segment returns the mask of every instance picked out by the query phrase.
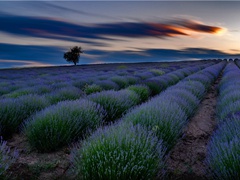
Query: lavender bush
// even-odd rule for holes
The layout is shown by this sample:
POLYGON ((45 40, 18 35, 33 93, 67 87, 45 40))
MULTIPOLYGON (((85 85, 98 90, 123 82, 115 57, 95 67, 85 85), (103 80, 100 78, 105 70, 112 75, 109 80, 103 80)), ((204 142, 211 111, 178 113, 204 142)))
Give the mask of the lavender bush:
POLYGON ((185 111, 189 118, 194 113, 198 106, 200 101, 192 92, 186 89, 182 88, 178 88, 178 84, 174 86, 167 89, 167 92, 165 92, 161 95, 165 96, 164 95, 168 97, 168 101, 173 102, 177 102, 180 107, 185 111))
POLYGON ((102 89, 107 90, 119 90, 120 88, 115 82, 108 80, 104 80, 100 81, 96 81, 95 84, 99 85, 102 89))
POLYGON ((137 77, 139 77, 143 80, 150 79, 148 78, 154 77, 154 74, 150 72, 146 71, 142 72, 136 72, 135 75, 137 77))
POLYGON ((85 86, 84 91, 86 95, 88 95, 94 93, 99 92, 103 90, 104 89, 100 88, 102 87, 96 84, 91 84, 93 85, 89 85, 85 86))
POLYGON ((150 88, 149 90, 148 86, 144 85, 132 85, 127 88, 128 89, 134 91, 138 96, 139 94, 139 96, 141 100, 141 102, 143 102, 147 100, 148 100, 148 99, 150 95, 150 88))
POLYGON ((151 91, 151 95, 156 95, 158 94, 169 86, 176 84, 177 82, 186 76, 187 76, 193 73, 197 70, 195 67, 190 67, 192 68, 185 68, 172 72, 168 73, 158 77, 153 77, 146 80, 142 82, 142 83, 147 85, 150 89, 151 91), (177 76, 177 74, 180 74, 181 72, 182 76, 177 76))
POLYGON ((190 81, 184 81, 184 80, 178 83, 178 89, 184 89, 189 91, 195 96, 199 99, 203 98, 203 96, 204 96, 206 92, 206 88, 205 87, 201 82, 197 81, 193 81, 189 80, 190 81))
POLYGON ((3 95, 7 94, 11 92, 11 90, 9 86, 4 86, 0 84, 0 97, 3 95))
POLYGON ((223 96, 222 94, 221 97, 218 101, 219 106, 218 107, 218 113, 219 111, 218 115, 219 114, 223 111, 224 111, 225 107, 230 105, 231 107, 231 104, 236 102, 240 100, 240 93, 238 89, 233 89, 232 91, 226 94, 226 92, 223 96))
POLYGON ((129 84, 126 78, 125 78, 121 76, 113 76, 115 77, 111 77, 110 80, 114 82, 119 85, 119 86, 121 89, 127 87, 129 84))
POLYGON ((171 149, 182 132, 182 130, 185 125, 187 121, 187 117, 184 111, 177 103, 168 101, 168 97, 159 96, 148 102, 136 108, 127 114, 123 117, 123 121, 134 123, 132 124, 135 125, 139 124, 147 129, 155 132, 159 139, 162 139, 164 144, 167 148, 168 150, 171 149))
POLYGON ((223 180, 232 179, 239 179, 240 175, 240 141, 239 143, 240 135, 240 115, 240 102, 239 95, 238 91, 234 90, 233 87, 240 82, 236 77, 240 75, 240 71, 234 63, 229 63, 226 67, 223 73, 223 77, 219 85, 219 96, 217 104, 217 114, 218 126, 216 130, 212 136, 210 141, 208 144, 208 148, 206 161, 206 165, 209 167, 210 177, 214 179, 225 179, 223 180))
POLYGON ((52 106, 47 108, 31 117, 29 120, 24 123, 23 127, 23 131, 27 138, 30 145, 38 150, 38 151, 43 152, 53 151, 66 145, 74 140, 84 136, 90 131, 94 130, 102 124, 104 115, 104 110, 97 104, 93 102, 82 99, 84 100, 68 101, 64 101, 52 106))
POLYGON ((8 94, 3 95, 6 97, 12 98, 16 98, 21 96, 30 94, 34 94, 34 92, 32 88, 23 88, 19 89, 8 94))
POLYGON ((0 137, 0 179, 2 179, 7 178, 7 174, 6 173, 7 169, 11 166, 11 164, 15 162, 18 157, 18 152, 15 148, 12 152, 10 149, 7 145, 7 143, 5 140, 4 142, 1 136, 0 137))
POLYGON ((183 73, 185 72, 181 70, 183 69, 179 69, 173 72, 172 73, 172 74, 177 76, 178 78, 182 79, 187 75, 192 74, 190 73, 183 73))
POLYGON ((133 85, 137 84, 140 80, 140 78, 135 76, 131 76, 129 75, 127 76, 123 76, 126 80, 128 84, 129 85, 133 85))
POLYGON ((41 85, 37 85, 33 87, 32 88, 34 93, 39 95, 43 95, 49 93, 53 90, 51 86, 42 84, 41 85))
POLYGON ((72 84, 70 81, 66 81, 62 82, 54 82, 51 84, 50 85, 54 91, 55 90, 56 90, 64 88, 71 87, 71 83, 72 84))
POLYGON ((73 80, 72 85, 80 89, 82 89, 87 85, 93 84, 92 83, 89 79, 88 81, 88 77, 87 79, 83 79, 74 81, 73 80))
POLYGON ((61 88, 51 92, 52 93, 46 94, 46 96, 50 102, 51 104, 55 104, 61 101, 68 100, 75 100, 81 98, 79 97, 83 97, 84 93, 80 90, 77 88, 73 86, 71 86, 67 87, 61 88))
POLYGON ((167 84, 166 80, 165 79, 159 80, 161 79, 155 79, 149 78, 151 79, 148 79, 142 82, 144 84, 149 87, 152 96, 159 94, 160 92, 166 88, 167 84))
POLYGON ((220 124, 218 128, 214 134, 213 135, 208 145, 207 157, 206 162, 209 168, 210 175, 216 179, 222 179, 226 180, 231 179, 238 179, 240 176, 240 121, 239 117, 234 117, 230 119, 227 119, 224 123, 220 124))
POLYGON ((80 148, 77 146, 73 149, 71 154, 73 166, 73 172, 77 175, 77 179, 107 180, 109 179, 120 180, 124 179, 135 180, 137 179, 142 180, 153 179, 157 177, 159 173, 163 173, 164 161, 163 155, 166 153, 161 141, 160 141, 151 133, 138 126, 122 124, 98 129, 93 135, 80 144, 80 148))
POLYGON ((36 95, 26 95, 15 99, 6 98, 6 99, 1 100, 0 107, 0 127, 1 125, 0 133, 2 136, 7 137, 18 131, 19 125, 31 115, 40 110, 50 105, 49 104, 49 103, 45 97, 36 95))
POLYGON ((149 72, 150 72, 155 76, 160 76, 166 73, 162 70, 158 69, 150 69, 149 72))
MULTIPOLYGON (((189 80, 194 82, 199 80, 198 79, 190 78, 187 81, 181 82, 172 87, 168 88, 158 96, 154 98, 148 102, 136 108, 127 114, 123 117, 123 121, 130 122, 135 125, 140 124, 145 127, 149 130, 156 131, 157 136, 162 139, 164 144, 169 151, 172 147, 181 134, 183 128, 186 124, 188 119, 195 111, 200 101, 194 94, 200 94, 206 91, 206 88, 202 85, 200 89, 193 90, 189 88, 190 85, 189 80), (186 89, 184 89, 184 84, 188 85, 186 89)), ((225 65, 215 65, 201 71, 189 77, 197 77, 197 74, 201 74, 205 71, 215 71, 216 68, 218 73, 220 73, 221 68, 225 65)), ((206 83, 210 81, 209 79, 206 79, 206 83)), ((169 73, 164 76, 170 75, 169 73)), ((171 79, 168 80, 171 81, 171 79)), ((205 81, 202 82, 205 83, 205 81)))
POLYGON ((88 96, 88 99, 97 103, 101 105, 107 112, 106 118, 106 122, 110 122, 115 120, 119 118, 124 114, 131 108, 139 103, 140 103, 140 97, 134 92, 130 90, 126 90, 116 91, 110 90, 108 91, 103 91, 98 93, 92 94, 88 96))

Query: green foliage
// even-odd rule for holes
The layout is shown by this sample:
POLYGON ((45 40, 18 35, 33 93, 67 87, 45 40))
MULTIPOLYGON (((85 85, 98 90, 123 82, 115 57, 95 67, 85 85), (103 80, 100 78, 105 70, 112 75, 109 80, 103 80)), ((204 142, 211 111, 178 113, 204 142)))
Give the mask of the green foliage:
POLYGON ((111 78, 110 78, 113 82, 117 83, 121 89, 127 87, 128 86, 128 82, 127 79, 121 76, 115 76, 111 78))
POLYGON ((86 135, 88 132, 93 130, 100 126, 103 120, 104 115, 104 111, 100 106, 93 102, 82 99, 84 100, 68 101, 64 101, 50 107, 38 113, 33 116, 24 124, 23 131, 27 138, 30 145, 38 150, 38 151, 43 152, 53 151, 66 145, 74 140, 75 140, 86 135))
POLYGON ((72 85, 80 89, 84 89, 85 86, 91 84, 92 82, 87 80, 81 79, 82 80, 77 80, 73 81, 72 85))
POLYGON ((128 67, 125 65, 121 65, 117 66, 117 69, 126 69, 128 67))
POLYGON ((99 104, 105 109, 107 113, 106 118, 105 117, 106 122, 110 122, 115 120, 119 118, 124 114, 131 108, 139 103, 140 103, 140 99, 138 95, 134 92, 130 90, 126 90, 116 91, 110 90, 108 91, 104 91, 97 93, 92 94, 88 96, 89 99, 99 104))
POLYGON ((74 100, 78 99, 83 96, 83 92, 77 88, 73 86, 68 86, 70 87, 64 87, 51 92, 52 93, 46 94, 46 96, 50 102, 51 104, 55 104, 61 101, 68 100, 74 100))
POLYGON ((101 86, 94 84, 90 85, 88 85, 84 88, 84 92, 88 95, 93 93, 102 91, 103 89, 102 90, 101 86))
POLYGON ((5 137, 10 137, 13 133, 18 132, 20 124, 29 117, 36 112, 50 105, 46 98, 41 96, 35 95, 26 95, 15 99, 5 99, 1 100, 0 107, 0 124, 1 128, 0 130, 0 134, 5 137))
POLYGON ((156 178, 158 174, 163 172, 164 161, 163 158, 165 151, 160 141, 151 133, 146 131, 139 126, 134 126, 127 124, 122 124, 109 127, 105 127, 104 129, 100 129, 82 143, 79 148, 77 147, 73 149, 71 154, 73 165, 73 170, 77 176, 77 179, 106 180, 121 180, 125 179, 134 180, 150 180, 156 178))
POLYGON ((140 79, 140 78, 133 76, 124 76, 124 79, 125 77, 129 85, 135 85, 140 79))
POLYGON ((182 129, 185 125, 187 120, 187 116, 177 103, 172 102, 168 102, 167 99, 159 98, 159 101, 158 99, 154 99, 154 101, 149 101, 146 103, 141 105, 125 115, 123 118, 123 121, 132 123, 135 125, 139 124, 144 127, 151 131, 155 132, 159 139, 162 139, 164 144, 167 148, 169 150, 174 146, 182 131, 182 129))
POLYGON ((143 102, 147 100, 148 100, 148 99, 150 95, 150 88, 149 90, 148 86, 144 85, 131 85, 133 86, 129 86, 127 89, 134 91, 137 95, 138 94, 141 100, 141 102, 143 102))
POLYGON ((143 81, 144 84, 148 86, 151 92, 152 97, 153 96, 158 94, 167 87, 166 86, 166 85, 159 80, 153 79, 155 80, 151 79, 146 79, 148 80, 143 81))
POLYGON ((160 67, 165 67, 163 68, 169 67, 169 64, 165 63, 166 64, 161 64, 160 67))
POLYGON ((240 120, 239 116, 235 116, 220 124, 208 144, 208 148, 206 162, 210 172, 209 174, 213 176, 214 178, 219 179, 227 180, 230 179, 238 179, 240 176, 240 163, 239 159, 240 153, 240 133, 239 129, 240 125, 240 120))
POLYGON ((166 73, 162 70, 156 69, 150 69, 149 71, 155 75, 155 76, 159 76, 164 74, 166 73))
POLYGON ((26 88, 21 88, 23 89, 19 89, 10 93, 5 95, 5 97, 11 98, 15 98, 25 95, 31 94, 34 92, 30 90, 32 89, 26 88))

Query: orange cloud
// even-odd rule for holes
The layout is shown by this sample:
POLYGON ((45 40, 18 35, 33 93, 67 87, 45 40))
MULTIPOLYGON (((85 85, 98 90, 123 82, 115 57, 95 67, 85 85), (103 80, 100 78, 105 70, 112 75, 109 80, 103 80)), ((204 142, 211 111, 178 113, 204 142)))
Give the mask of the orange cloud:
POLYGON ((176 26, 182 27, 180 28, 186 29, 197 32, 205 33, 216 34, 224 30, 224 28, 215 26, 212 26, 204 24, 201 22, 196 21, 192 20, 180 19, 178 19, 173 22, 176 26))
POLYGON ((218 34, 222 32, 224 32, 225 29, 221 27, 207 25, 200 22, 195 21, 191 20, 176 19, 176 20, 165 23, 146 23, 148 28, 148 30, 146 34, 154 36, 163 37, 175 37, 181 35, 186 36, 190 36, 191 32, 205 33, 214 34, 218 34))
POLYGON ((151 35, 158 36, 163 36, 172 37, 180 35, 188 36, 188 34, 184 32, 183 33, 183 29, 179 27, 171 25, 166 24, 154 23, 149 23, 150 28, 151 27, 149 31, 147 32, 151 34, 151 35))

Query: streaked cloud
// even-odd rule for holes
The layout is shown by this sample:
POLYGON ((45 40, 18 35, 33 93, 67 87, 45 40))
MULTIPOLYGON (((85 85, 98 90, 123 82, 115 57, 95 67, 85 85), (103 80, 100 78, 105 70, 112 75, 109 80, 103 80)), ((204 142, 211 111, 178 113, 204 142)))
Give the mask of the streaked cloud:
POLYGON ((45 18, 21 16, 14 16, 3 14, 0 17, 1 23, 5 25, 0 27, 0 31, 1 31, 21 36, 28 36, 44 38, 57 39, 66 40, 76 42, 76 41, 82 42, 78 39, 78 41, 73 38, 99 39, 108 40, 108 36, 113 37, 113 36, 134 38, 155 37, 162 38, 180 36, 189 36, 189 33, 185 30, 190 30, 194 32, 204 33, 215 34, 223 29, 222 27, 208 25, 191 20, 175 19, 177 20, 162 23, 160 22, 122 22, 112 23, 90 24, 76 24, 54 19, 49 18, 45 18))
POLYGON ((51 62, 50 64, 59 64, 60 61, 64 62, 63 59, 63 54, 64 50, 60 48, 51 46, 38 46, 26 45, 22 45, 10 44, 0 43, 0 51, 3 53, 0 53, 0 59, 5 60, 19 60, 19 56, 22 60, 29 61, 38 61, 45 64, 51 62))
POLYGON ((220 27, 207 25, 201 22, 193 20, 183 19, 176 19, 170 22, 173 24, 193 31, 205 33, 215 34, 219 32, 224 30, 224 28, 220 27))
POLYGON ((231 54, 214 49, 202 48, 185 48, 183 49, 178 49, 180 50, 174 49, 140 49, 137 51, 126 51, 122 52, 112 51, 113 52, 106 51, 94 50, 86 51, 87 54, 91 54, 99 57, 96 59, 111 63, 116 62, 152 62, 171 61, 190 60, 203 59, 234 58, 239 58, 240 54, 240 53, 236 54, 231 54))
MULTIPOLYGON (((139 62, 160 62, 171 61, 194 60, 206 59, 231 58, 239 58, 240 53, 231 54, 214 49, 200 48, 187 48, 183 49, 139 49, 136 51, 115 51, 93 50, 88 50, 84 51, 84 55, 80 59, 80 64, 86 64, 109 63, 117 63, 124 62, 128 63, 139 62)), ((45 66, 60 65, 66 64, 66 63, 62 56, 64 52, 60 49, 51 49, 51 47, 33 46, 20 46, 12 45, 0 44, 0 50, 5 46, 5 50, 10 49, 7 53, 0 54, 0 68, 21 67, 45 66), (29 54, 26 53, 29 52, 29 54), (21 57, 21 59, 18 58, 21 57)))
POLYGON ((52 66, 52 64, 48 63, 43 63, 35 61, 23 60, 1 60, 0 58, 0 67, 3 68, 9 68, 24 67, 39 67, 52 66))

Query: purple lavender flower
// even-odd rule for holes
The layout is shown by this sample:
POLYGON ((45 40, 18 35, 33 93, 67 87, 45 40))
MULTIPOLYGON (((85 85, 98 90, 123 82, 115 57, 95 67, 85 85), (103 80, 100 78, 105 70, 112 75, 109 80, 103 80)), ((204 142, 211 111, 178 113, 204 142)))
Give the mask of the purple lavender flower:
POLYGON ((103 107, 107 112, 107 114, 106 121, 109 122, 116 120, 116 119, 121 117, 124 114, 131 108, 137 105, 140 101, 140 97, 134 92, 130 90, 126 90, 116 91, 111 90, 107 91, 104 91, 87 96, 88 99, 97 103, 98 103, 103 106, 103 107))
POLYGON ((114 82, 110 80, 100 80, 102 81, 97 81, 94 83, 100 86, 105 90, 119 90, 120 89, 119 85, 114 82))
POLYGON ((85 179, 113 179, 119 180, 122 179, 153 179, 157 177, 163 175, 164 163, 163 155, 165 154, 165 149, 162 144, 162 141, 157 138, 153 133, 147 131, 140 126, 135 126, 123 123, 120 123, 112 126, 99 129, 90 137, 85 140, 81 145, 80 149, 78 144, 71 152, 71 160, 73 164, 73 170, 79 179, 85 179))
POLYGON ((80 98, 84 96, 84 92, 79 89, 73 86, 67 86, 69 87, 64 87, 51 92, 51 93, 46 94, 47 99, 49 100, 51 104, 53 104, 57 103, 61 101, 68 100, 75 100, 80 98))
POLYGON ((11 164, 15 162, 18 157, 18 155, 19 155, 17 150, 16 149, 12 150, 9 149, 11 148, 7 146, 7 141, 3 141, 2 137, 0 135, 0 179, 5 178, 7 174, 6 173, 7 169, 11 166, 11 164))
POLYGON ((11 136, 13 133, 18 132, 19 127, 21 123, 33 114, 50 105, 48 101, 45 97, 36 95, 26 95, 18 98, 12 99, 8 98, 0 100, 0 117, 1 135, 5 137, 11 136))
POLYGON ((103 109, 100 105, 95 103, 88 100, 82 99, 83 100, 68 101, 64 101, 57 104, 49 107, 37 113, 25 122, 22 129, 23 133, 27 136, 28 141, 32 147, 36 148, 39 151, 44 152, 53 151, 66 145, 74 140, 76 140, 85 136, 89 133, 94 130, 102 124, 105 113, 103 109))

